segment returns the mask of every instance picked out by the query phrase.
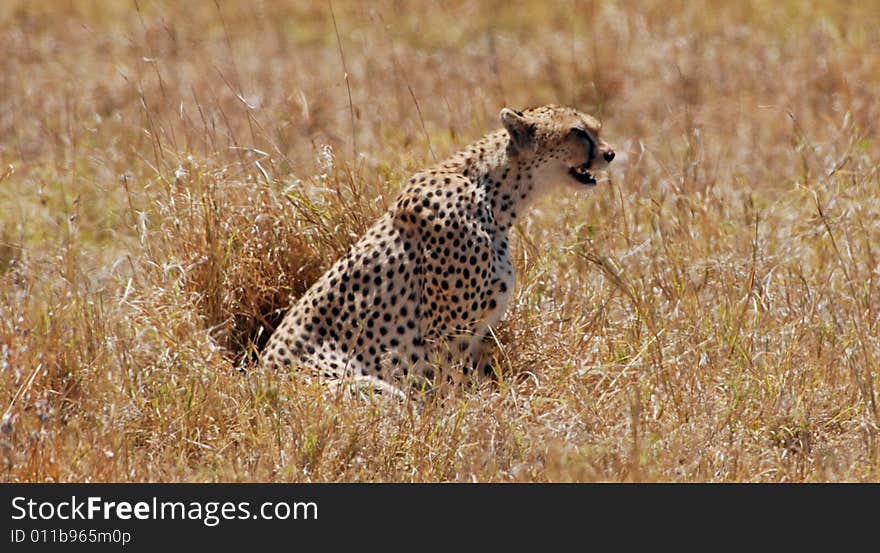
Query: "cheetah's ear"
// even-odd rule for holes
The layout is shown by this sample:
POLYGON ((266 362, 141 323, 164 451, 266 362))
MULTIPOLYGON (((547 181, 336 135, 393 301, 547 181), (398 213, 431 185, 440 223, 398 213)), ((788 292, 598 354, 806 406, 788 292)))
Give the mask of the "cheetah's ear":
POLYGON ((511 144, 518 150, 529 150, 534 149, 535 141, 535 127, 522 113, 508 108, 503 108, 500 112, 500 118, 511 138, 511 144))

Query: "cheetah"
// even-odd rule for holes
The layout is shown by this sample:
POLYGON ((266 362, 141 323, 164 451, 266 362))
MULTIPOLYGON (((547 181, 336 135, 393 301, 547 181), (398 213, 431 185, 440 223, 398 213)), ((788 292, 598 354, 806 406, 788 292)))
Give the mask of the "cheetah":
POLYGON ((335 381, 366 382, 375 389, 401 393, 417 388, 430 389, 439 381, 459 383, 465 377, 481 380, 492 373, 488 338, 491 327, 500 321, 510 300, 515 281, 508 236, 510 229, 536 199, 555 187, 591 188, 598 184, 593 172, 606 167, 615 157, 614 149, 599 137, 600 121, 571 107, 548 105, 521 111, 505 108, 500 111, 501 127, 443 161, 412 176, 388 211, 371 226, 360 240, 297 300, 270 338, 263 352, 263 364, 276 368, 291 366, 304 368, 335 381))

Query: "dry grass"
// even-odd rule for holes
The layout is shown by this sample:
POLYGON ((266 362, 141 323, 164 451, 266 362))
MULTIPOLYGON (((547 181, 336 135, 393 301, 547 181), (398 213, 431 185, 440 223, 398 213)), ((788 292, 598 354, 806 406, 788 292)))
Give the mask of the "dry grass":
POLYGON ((270 2, 4 2, 0 8, 0 405, 0 479, 7 481, 549 481, 880 481, 880 251, 880 102, 880 10, 871 2, 638 2, 334 3, 335 24, 326 3, 270 2), (518 286, 513 307, 498 334, 504 375, 499 385, 429 404, 344 400, 303 379, 236 371, 291 297, 300 294, 388 204, 405 175, 496 127, 499 107, 553 103, 573 104, 598 115, 619 155, 608 180, 589 198, 549 197, 515 230, 518 286))

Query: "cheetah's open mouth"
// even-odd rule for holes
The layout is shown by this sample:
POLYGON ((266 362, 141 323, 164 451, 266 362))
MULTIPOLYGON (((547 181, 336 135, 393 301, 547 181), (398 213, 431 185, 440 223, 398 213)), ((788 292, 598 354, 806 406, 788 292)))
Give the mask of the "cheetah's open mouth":
POLYGON ((596 178, 588 171, 589 163, 586 163, 579 166, 570 168, 569 173, 575 180, 582 184, 591 185, 595 185, 597 182, 596 178))

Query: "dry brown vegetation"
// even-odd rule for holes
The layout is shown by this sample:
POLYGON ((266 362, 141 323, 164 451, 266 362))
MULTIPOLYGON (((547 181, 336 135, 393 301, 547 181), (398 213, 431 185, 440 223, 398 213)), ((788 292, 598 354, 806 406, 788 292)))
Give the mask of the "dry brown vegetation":
POLYGON ((717 1, 499 2, 333 2, 246 2, 3 2, 0 6, 0 337, 0 468, 3 481, 583 481, 880 481, 880 173, 880 55, 880 8, 872 2, 717 1), (462 390, 440 403, 342 399, 300 378, 237 370, 283 309, 381 213, 407 175, 498 126, 498 110, 553 102, 573 105, 598 115, 619 155, 606 182, 587 198, 552 195, 515 229, 518 290, 505 323, 498 329, 501 382, 481 390, 462 390))

